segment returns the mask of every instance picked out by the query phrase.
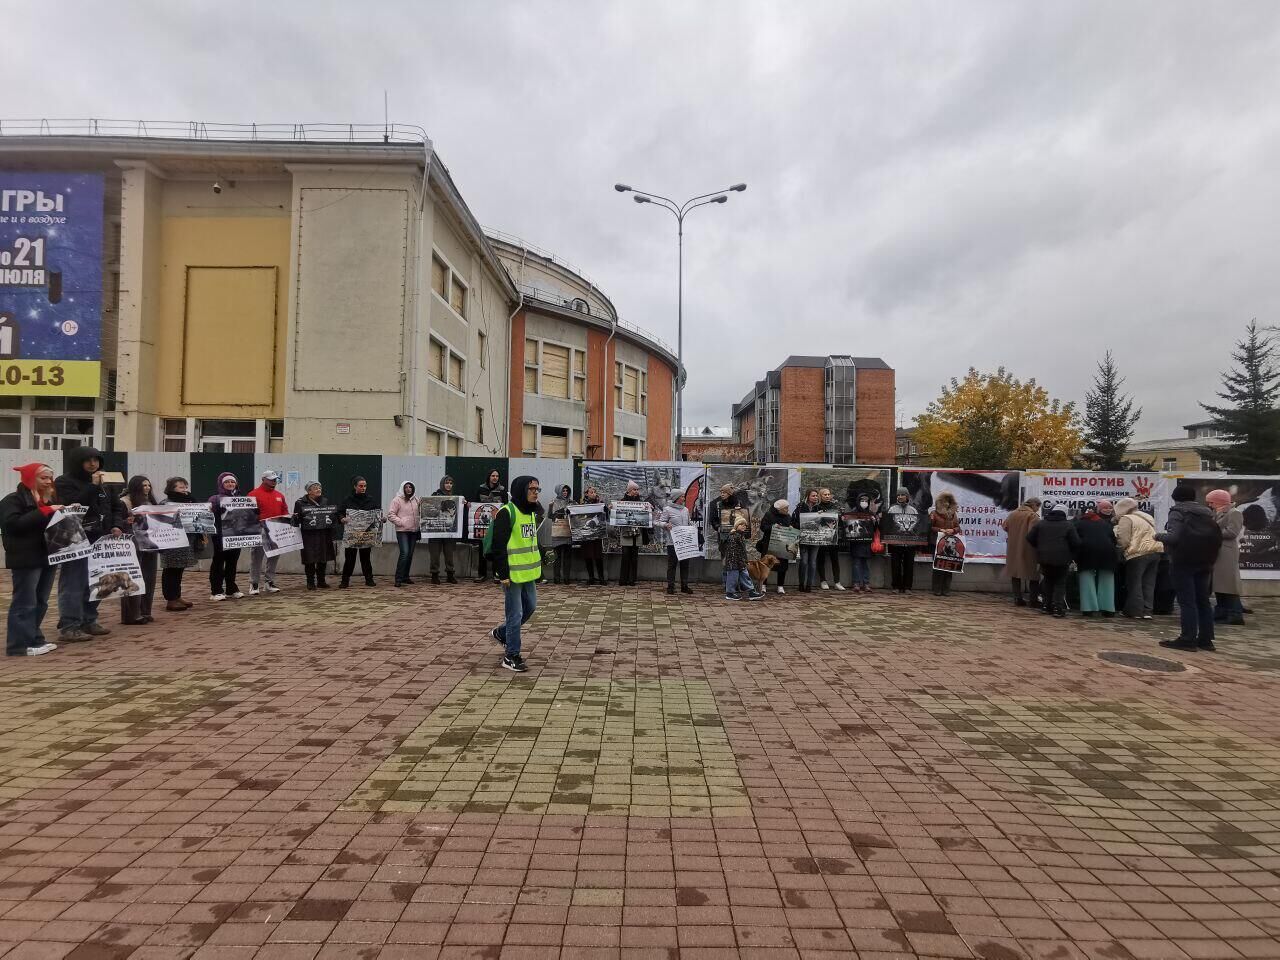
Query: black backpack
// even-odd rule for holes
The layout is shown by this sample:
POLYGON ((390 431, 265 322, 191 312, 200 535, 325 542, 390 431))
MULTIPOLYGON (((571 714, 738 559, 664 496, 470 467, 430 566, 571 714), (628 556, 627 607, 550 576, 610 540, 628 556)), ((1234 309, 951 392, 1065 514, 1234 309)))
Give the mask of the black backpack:
POLYGON ((1189 511, 1183 515, 1183 525, 1179 543, 1176 549, 1180 559, 1208 566, 1215 562, 1220 551, 1223 540, 1222 532, 1215 519, 1211 514, 1199 511, 1189 511))

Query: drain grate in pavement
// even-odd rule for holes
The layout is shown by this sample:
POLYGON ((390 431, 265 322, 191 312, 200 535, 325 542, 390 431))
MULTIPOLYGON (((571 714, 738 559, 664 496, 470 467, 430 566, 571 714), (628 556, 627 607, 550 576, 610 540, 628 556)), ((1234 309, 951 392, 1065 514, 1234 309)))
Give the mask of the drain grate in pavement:
POLYGON ((1106 651, 1098 653, 1099 659, 1123 666, 1146 671, 1172 673, 1185 672, 1187 668, 1183 663, 1149 655, 1125 652, 1106 651))

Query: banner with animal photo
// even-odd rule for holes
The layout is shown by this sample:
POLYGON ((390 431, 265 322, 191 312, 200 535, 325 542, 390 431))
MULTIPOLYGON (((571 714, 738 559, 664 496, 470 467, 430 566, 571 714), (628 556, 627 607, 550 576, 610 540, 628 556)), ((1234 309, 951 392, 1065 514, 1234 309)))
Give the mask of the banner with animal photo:
POLYGON ((208 502, 202 503, 179 503, 171 504, 177 511, 185 532, 192 535, 203 536, 215 534, 216 526, 212 507, 208 502))
POLYGON ((895 503, 889 506, 884 512, 881 523, 881 541, 888 546, 923 546, 929 542, 931 527, 928 510, 921 511, 909 501, 905 506, 897 504, 895 498, 895 503))
POLYGON ((219 498, 219 507, 222 511, 221 542, 223 550, 254 547, 260 544, 262 533, 256 500, 249 497, 234 497, 224 496, 219 498))
POLYGON ((651 530, 653 526, 653 508, 649 503, 642 501, 630 501, 623 500, 611 502, 609 509, 609 526, 613 528, 651 530))
POLYGON ((797 527, 785 526, 780 523, 772 525, 770 539, 768 545, 768 552, 780 560, 793 561, 798 560, 801 533, 797 527))
POLYGON ((571 505, 567 508, 572 542, 577 543, 605 539, 607 527, 604 504, 589 504, 571 505))
POLYGON ((146 589, 134 541, 126 537, 104 537, 95 542, 88 559, 89 591, 89 601, 101 601, 142 594, 146 589))
POLYGON ((498 511, 504 507, 503 503, 488 502, 472 502, 467 505, 467 534, 469 538, 478 541, 482 540, 498 511))
POLYGON ((957 502, 959 528, 965 542, 967 562, 978 563, 1003 564, 1006 558, 1007 535, 1002 526, 1004 518, 1018 506, 1020 498, 1020 473, 1016 471, 974 471, 955 469, 908 468, 900 469, 901 484, 908 490, 910 505, 927 517, 943 494, 950 494, 957 502))
POLYGON ((1042 500, 1041 515, 1045 516, 1055 507, 1064 508, 1070 520, 1082 516, 1100 500, 1114 501, 1127 497, 1137 500, 1141 510, 1156 519, 1158 527, 1162 528, 1168 512, 1170 485, 1168 479, 1157 473, 1101 473, 1067 470, 1027 470, 1022 475, 1022 498, 1038 497, 1042 500))
POLYGON ((946 535, 938 538, 933 557, 933 570, 950 573, 962 573, 966 557, 966 544, 963 537, 956 535, 946 535))
MULTIPOLYGON (((642 502, 649 506, 651 518, 656 516, 669 505, 679 505, 688 509, 693 523, 701 524, 705 508, 705 468, 701 465, 681 461, 665 462, 644 462, 592 461, 583 464, 581 489, 585 492, 593 487, 603 503, 623 502, 630 483, 635 483, 642 502)), ((649 543, 639 545, 640 553, 663 555, 669 542, 665 530, 658 530, 649 543)), ((612 517, 606 529, 604 550, 614 554, 620 550, 619 540, 622 530, 612 517)), ((640 529, 653 529, 652 518, 648 526, 640 529)))
POLYGON ((881 467, 824 465, 800 465, 798 469, 799 477, 799 487, 795 503, 801 502, 810 489, 821 491, 829 490, 838 510, 842 511, 859 509, 861 497, 866 497, 868 511, 878 515, 892 500, 892 485, 893 468, 887 466, 881 467))
POLYGON ((262 544, 264 556, 275 557, 294 552, 300 552, 303 548, 302 532, 286 518, 270 518, 264 522, 262 544))
MULTIPOLYGON (((714 464, 707 467, 706 486, 709 498, 707 510, 711 510, 711 503, 721 497, 721 489, 727 487, 738 500, 744 502, 750 529, 748 539, 748 560, 760 559, 756 547, 761 523, 770 508, 777 500, 784 499, 791 505, 799 502, 800 470, 786 465, 746 465, 714 464)), ((719 539, 708 518, 704 538, 707 559, 720 559, 719 539)))
POLYGON ((827 512, 803 512, 799 514, 800 545, 805 546, 830 546, 837 543, 840 524, 840 514, 834 511, 827 512))
POLYGON ((381 539, 381 531, 383 514, 379 509, 365 510, 356 510, 348 509, 344 515, 343 534, 344 547, 348 549, 361 549, 377 546, 381 539))
POLYGON ((142 505, 131 510, 132 521, 132 535, 138 551, 147 552, 189 548, 190 544, 183 524, 181 515, 176 505, 142 505))
POLYGON ((702 547, 699 543, 698 528, 689 524, 688 526, 672 526, 668 532, 678 561, 682 561, 701 557, 703 553, 702 547))
POLYGON ((422 539, 457 539, 462 537, 465 513, 463 505, 463 498, 459 496, 433 496, 420 498, 419 511, 420 534, 422 539))
POLYGON ((297 510, 301 529, 305 531, 329 530, 335 525, 336 506, 327 504, 322 506, 304 506, 297 510))
POLYGON ((54 513, 45 529, 45 540, 48 553, 48 565, 53 566, 87 557, 91 554, 92 546, 83 528, 80 518, 85 508, 75 511, 64 507, 54 513))
MULTIPOLYGON (((1206 493, 1219 488, 1231 494, 1233 506, 1242 513, 1243 528, 1239 537, 1239 566, 1242 578, 1249 580, 1280 580, 1280 476, 1218 476, 1169 474, 1170 494, 1174 485, 1186 485, 1195 489, 1197 502, 1203 503, 1206 493)), ((1163 530, 1164 523, 1158 520, 1157 526, 1163 530)))
POLYGON ((840 515, 841 540, 851 543, 864 542, 871 542, 874 538, 879 522, 877 515, 865 510, 843 511, 840 515))

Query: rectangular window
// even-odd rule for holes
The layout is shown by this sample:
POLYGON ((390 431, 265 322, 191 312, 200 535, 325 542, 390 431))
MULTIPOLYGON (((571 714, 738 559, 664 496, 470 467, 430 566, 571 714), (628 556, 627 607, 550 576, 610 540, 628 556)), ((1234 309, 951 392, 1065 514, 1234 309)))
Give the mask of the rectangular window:
POLYGON ((564 459, 568 457, 568 430, 564 428, 550 427, 543 426, 541 430, 539 456, 547 458, 564 459))
POLYGON ((642 370, 639 374, 640 391, 639 402, 639 412, 647 416, 647 374, 642 370))
POLYGON ((538 432, 536 424, 524 423, 522 429, 522 452, 526 455, 533 456, 537 456, 537 446, 538 432))
POLYGON ((1167 471, 1173 471, 1177 469, 1177 462, 1176 458, 1164 458, 1162 462, 1162 470, 1167 471))
POLYGON ((268 453, 282 453, 284 446, 284 421, 280 420, 267 420, 268 442, 268 453))
POLYGON ((542 343, 541 387, 540 394, 547 396, 568 399, 570 395, 570 352, 569 348, 547 343, 542 343))
POLYGON ((639 373, 633 368, 625 367, 623 377, 623 398, 622 409, 626 412, 639 413, 638 399, 639 395, 639 373))
POLYGON ((1221 469, 1219 464, 1215 461, 1202 459, 1200 463, 1200 472, 1216 472, 1221 469))
POLYGON ((162 440, 161 449, 165 452, 186 452, 187 444, 187 432, 185 419, 174 418, 161 420, 162 440))
POLYGON ((454 273, 452 277, 449 302, 454 311, 461 317, 465 319, 466 315, 466 310, 467 288, 454 273))
POLYGON ((457 355, 450 352, 449 359, 449 364, 448 381, 449 385, 459 390, 463 390, 463 360, 457 355))
POLYGON ((487 369, 487 335, 482 332, 478 333, 477 347, 480 369, 487 369))
POLYGON ((641 458, 640 445, 636 439, 624 437, 619 437, 619 454, 618 459, 630 462, 635 462, 641 458))
POLYGON ((0 449, 21 449, 21 416, 5 416, 0 418, 0 449))
POLYGON ((426 434, 424 451, 426 456, 439 456, 441 452, 441 435, 437 432, 429 429, 426 434))
POLYGON ((429 366, 428 371, 431 376, 438 380, 445 382, 447 373, 446 366, 447 349, 437 340, 431 338, 430 343, 429 366))
POLYGON ((585 439, 584 431, 575 429, 571 431, 570 448, 570 455, 580 457, 585 455, 584 447, 585 439))
POLYGON ((115 451, 115 428, 116 422, 115 417, 104 417, 104 436, 103 449, 107 452, 111 452, 115 451))
POLYGON ((476 406, 475 410, 476 424, 475 432, 476 442, 479 444, 485 444, 484 415, 484 409, 476 406))
POLYGON ((448 275, 448 269, 440 259, 433 255, 432 258, 432 277, 431 279, 433 291, 443 299, 447 299, 448 275))
POLYGON ((526 338, 525 343, 525 358, 524 362, 525 382, 524 392, 530 394, 537 394, 539 389, 539 376, 540 370, 538 357, 539 353, 539 346, 538 341, 526 338))
POLYGON ((584 351, 576 350, 573 353, 573 400, 585 401, 586 381, 586 355, 584 351))
POLYGON ((461 438, 450 434, 447 441, 447 456, 459 456, 461 453, 461 438))

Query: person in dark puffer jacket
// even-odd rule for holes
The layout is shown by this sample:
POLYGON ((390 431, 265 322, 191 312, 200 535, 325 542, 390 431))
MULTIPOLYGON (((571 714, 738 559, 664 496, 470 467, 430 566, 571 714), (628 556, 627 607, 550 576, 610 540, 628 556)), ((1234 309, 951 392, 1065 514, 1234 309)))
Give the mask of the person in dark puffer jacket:
MULTIPOLYGON (((101 453, 93 447, 82 446, 73 449, 66 456, 66 470, 55 482, 58 502, 66 505, 79 504, 86 509, 80 520, 91 543, 106 535, 121 537, 124 525, 124 510, 117 497, 103 482, 101 453)), ((98 623, 98 602, 89 600, 90 589, 87 557, 61 564, 58 582, 59 638, 67 642, 76 642, 107 635, 111 632, 98 623)))
POLYGON ((1080 594, 1080 608, 1083 616, 1092 617, 1100 613, 1104 617, 1113 617, 1115 613, 1115 571, 1119 561, 1113 523, 1114 509, 1111 501, 1103 499, 1098 501, 1073 523, 1080 538, 1080 546, 1076 557, 1080 594))
POLYGON ((1066 591, 1066 581, 1070 566, 1080 545, 1080 534, 1068 520, 1064 506, 1054 506, 1043 521, 1033 526, 1027 535, 1027 540, 1036 550, 1044 581, 1043 592, 1043 613, 1065 618, 1067 612, 1066 591))
POLYGON ((1213 571, 1222 543, 1222 532, 1212 512, 1203 504, 1196 502, 1194 488, 1178 484, 1170 494, 1174 504, 1170 509, 1165 531, 1157 534, 1155 539, 1164 544, 1170 561, 1170 576, 1176 592, 1181 624, 1180 634, 1176 639, 1159 641, 1161 646, 1181 650, 1215 650, 1214 616, 1210 598, 1213 571))

